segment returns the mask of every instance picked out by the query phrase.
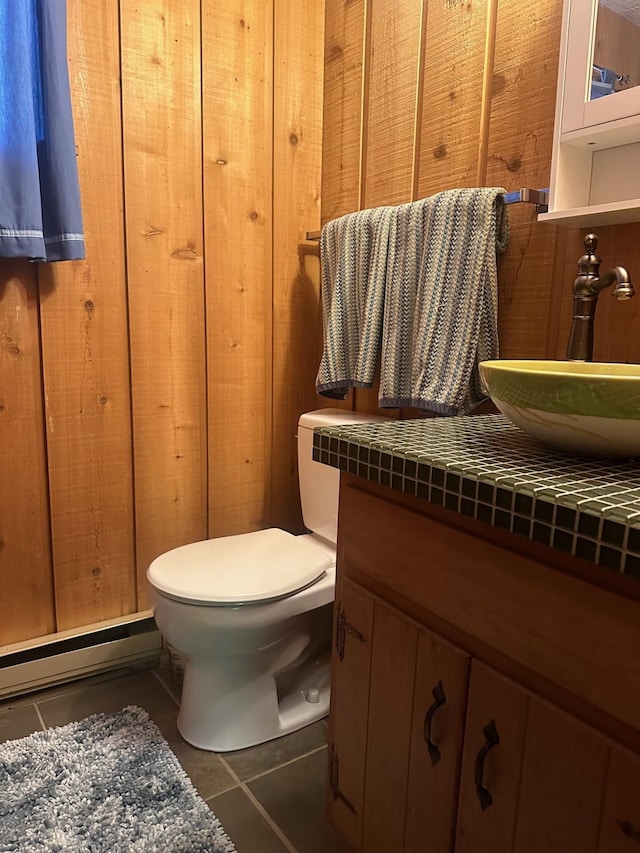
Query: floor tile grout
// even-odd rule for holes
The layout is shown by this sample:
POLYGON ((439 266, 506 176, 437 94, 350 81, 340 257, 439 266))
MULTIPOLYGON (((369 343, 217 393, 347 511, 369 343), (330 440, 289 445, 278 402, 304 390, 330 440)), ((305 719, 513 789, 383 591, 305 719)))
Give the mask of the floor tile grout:
MULTIPOLYGON (((238 786, 252 803, 272 830, 281 841, 290 853, 297 853, 297 851, 283 832, 260 802, 223 757, 220 755, 218 756, 229 773, 236 781, 238 786)), ((215 799, 215 795, 207 801, 215 799)))
POLYGON ((175 702, 177 707, 180 708, 180 697, 174 693, 172 687, 166 683, 162 677, 154 670, 152 670, 152 674, 169 695, 171 699, 175 702))
POLYGON ((34 702, 33 704, 35 712, 41 724, 42 728, 45 732, 48 728, 43 718, 39 708, 37 702, 34 702))
MULTIPOLYGON (((327 748, 326 745, 322 745, 304 753, 266 770, 259 773, 244 780, 244 783, 249 783, 267 776, 272 773, 290 765, 302 759, 306 758, 327 748)), ((219 754, 220 758, 224 759, 224 754, 219 754)), ((226 766, 228 762, 224 762, 226 766)))

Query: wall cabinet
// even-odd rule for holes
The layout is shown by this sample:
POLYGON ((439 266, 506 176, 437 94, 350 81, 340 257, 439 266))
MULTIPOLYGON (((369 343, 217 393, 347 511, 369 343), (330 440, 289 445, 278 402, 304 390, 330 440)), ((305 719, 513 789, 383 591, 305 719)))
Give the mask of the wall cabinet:
MULTIPOLYGON (((416 605, 426 578, 443 570, 431 540, 424 540, 420 555, 413 550, 408 529, 433 532, 432 521, 392 502, 348 485, 342 489, 330 735, 329 816, 333 825, 357 852, 386 853, 611 853, 636 850, 640 841, 640 756, 535 690, 525 668, 517 679, 504 674, 485 648, 464 632, 468 619, 461 608, 457 626, 434 620, 430 611, 416 605), (416 595, 405 599, 396 593, 412 572, 416 595), (382 542, 395 543, 395 560, 387 560, 382 542)), ((460 548, 453 559, 473 565, 467 535, 440 525, 450 544, 460 537, 460 548)), ((496 558, 517 563, 517 557, 492 545, 496 558)), ((544 633, 543 614, 525 629, 544 633)), ((506 626, 503 653, 509 652, 510 630, 506 626)), ((486 613, 487 620, 499 619, 499 609, 486 613)))
POLYGON ((584 225, 635 222, 640 220, 640 88, 636 68, 640 39, 640 28, 629 13, 632 7, 616 11, 598 0, 565 0, 561 43, 549 206, 548 213, 540 214, 539 219, 584 225), (613 78, 614 72, 601 66, 601 61, 616 66, 619 78, 630 81, 631 87, 599 97, 595 91, 594 75, 601 69, 613 78))

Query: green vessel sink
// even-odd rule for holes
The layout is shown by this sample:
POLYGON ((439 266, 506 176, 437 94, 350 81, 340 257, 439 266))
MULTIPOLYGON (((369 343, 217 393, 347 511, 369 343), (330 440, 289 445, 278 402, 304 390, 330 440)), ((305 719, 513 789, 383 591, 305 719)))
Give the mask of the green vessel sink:
POLYGON ((516 426, 537 439, 555 448, 572 454, 614 458, 640 458, 640 364, 529 360, 497 360, 481 362, 479 366, 481 378, 491 398, 500 411, 516 426))

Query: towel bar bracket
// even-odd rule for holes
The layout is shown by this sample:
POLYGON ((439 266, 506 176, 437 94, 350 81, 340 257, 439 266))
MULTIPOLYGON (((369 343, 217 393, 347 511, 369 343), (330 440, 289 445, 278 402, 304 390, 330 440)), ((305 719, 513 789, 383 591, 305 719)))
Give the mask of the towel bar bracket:
POLYGON ((520 190, 505 194, 505 204, 520 203, 530 203, 536 205, 536 213, 543 213, 548 211, 549 193, 549 189, 542 189, 536 190, 528 188, 522 188, 520 190))

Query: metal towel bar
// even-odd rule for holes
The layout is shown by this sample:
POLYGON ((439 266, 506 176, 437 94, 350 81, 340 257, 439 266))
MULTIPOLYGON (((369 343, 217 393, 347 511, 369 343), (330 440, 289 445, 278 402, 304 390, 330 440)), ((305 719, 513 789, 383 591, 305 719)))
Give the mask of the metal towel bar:
MULTIPOLYGON (((528 188, 523 188, 519 190, 504 194, 505 204, 522 203, 528 203, 536 205, 536 213, 542 213, 547 212, 548 208, 549 194, 549 189, 542 189, 536 190, 528 188)), ((321 231, 307 231, 305 238, 307 240, 320 240, 321 231)))

